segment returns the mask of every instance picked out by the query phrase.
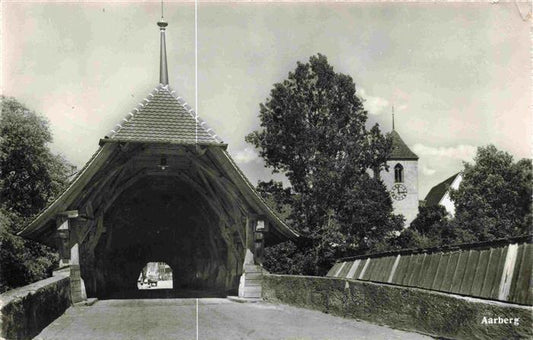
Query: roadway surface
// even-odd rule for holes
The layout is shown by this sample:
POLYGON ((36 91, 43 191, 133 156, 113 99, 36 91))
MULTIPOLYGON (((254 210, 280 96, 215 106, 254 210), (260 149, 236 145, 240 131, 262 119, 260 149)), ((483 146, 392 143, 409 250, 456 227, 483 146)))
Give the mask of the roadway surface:
MULTIPOLYGON (((260 302, 256 303, 240 303, 218 298, 203 298, 198 301, 198 339, 289 339, 293 340, 302 339, 431 339, 416 333, 410 333, 368 323, 333 316, 320 312, 297 308, 285 305, 277 305, 260 302)), ((98 301, 92 306, 75 306, 70 308, 60 317, 41 332, 36 339, 159 339, 196 339, 197 326, 196 299, 145 299, 143 300, 106 300, 98 301)))
POLYGON ((158 286, 150 286, 149 284, 141 283, 143 284, 138 283, 137 286, 138 289, 143 290, 165 289, 172 289, 173 287, 173 281, 171 280, 158 280, 157 285, 158 286))

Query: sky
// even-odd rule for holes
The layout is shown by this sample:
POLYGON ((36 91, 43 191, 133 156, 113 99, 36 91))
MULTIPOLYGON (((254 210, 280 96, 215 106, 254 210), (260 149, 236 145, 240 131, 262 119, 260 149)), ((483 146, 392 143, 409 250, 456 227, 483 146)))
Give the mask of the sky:
MULTIPOLYGON (((200 2, 198 6, 197 55, 197 80, 195 69, 195 20, 194 3, 165 1, 164 17, 169 23, 167 30, 167 53, 170 85, 183 97, 229 146, 228 150, 252 183, 273 177, 252 146, 243 141, 246 135, 259 127, 259 104, 265 101, 275 83, 283 81, 298 61, 305 62, 318 53, 324 54, 337 72, 351 75, 369 113, 369 126, 378 123, 384 133, 391 130, 391 107, 395 107, 395 127, 409 147, 419 156, 419 198, 423 199, 431 187, 461 170, 465 161, 471 162, 478 146, 492 144, 518 158, 530 158, 533 130, 530 20, 525 19, 531 9, 528 3, 409 3, 391 2, 362 3, 200 2), (196 79, 198 88, 196 104, 196 79)), ((1 3, 1 94, 13 97, 48 118, 54 139, 51 148, 81 169, 98 147, 98 142, 159 83, 159 30, 156 24, 161 15, 159 1, 16 2, 8 0, 1 3)))

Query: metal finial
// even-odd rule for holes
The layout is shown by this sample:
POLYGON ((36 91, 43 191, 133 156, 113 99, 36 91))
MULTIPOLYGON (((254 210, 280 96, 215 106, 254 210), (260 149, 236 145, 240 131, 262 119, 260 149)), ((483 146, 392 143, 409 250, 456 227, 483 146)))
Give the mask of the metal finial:
POLYGON ((160 84, 168 85, 168 71, 167 64, 166 49, 165 34, 165 30, 168 25, 168 23, 164 21, 163 14, 163 1, 161 1, 161 15, 162 15, 161 19, 157 24, 160 29, 160 84))

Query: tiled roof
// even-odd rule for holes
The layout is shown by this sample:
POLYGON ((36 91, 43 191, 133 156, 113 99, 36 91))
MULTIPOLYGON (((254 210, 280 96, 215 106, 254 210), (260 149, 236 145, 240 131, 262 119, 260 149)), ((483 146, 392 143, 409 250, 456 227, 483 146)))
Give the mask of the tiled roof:
POLYGON ((195 112, 186 104, 184 100, 176 96, 175 92, 167 85, 160 84, 148 96, 143 102, 123 119, 101 142, 115 142, 119 141, 130 142, 170 143, 175 144, 202 144, 204 145, 223 144, 223 142, 207 124, 199 118, 195 116, 195 112))
POLYGON ((460 173, 453 174, 454 175, 442 182, 433 187, 425 197, 425 202, 426 206, 431 206, 438 205, 441 200, 448 190, 456 178, 460 173))
POLYGON ((390 134, 392 138, 392 151, 389 159, 396 160, 418 160, 418 156, 413 152, 409 148, 405 143, 397 132, 394 129, 390 134))

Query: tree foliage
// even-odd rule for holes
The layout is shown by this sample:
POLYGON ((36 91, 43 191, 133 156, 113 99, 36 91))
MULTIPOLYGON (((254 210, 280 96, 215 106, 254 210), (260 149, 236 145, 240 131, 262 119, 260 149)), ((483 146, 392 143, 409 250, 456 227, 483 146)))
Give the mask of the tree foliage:
POLYGON ((60 156, 52 154, 48 146, 52 139, 47 120, 43 117, 28 109, 13 98, 1 97, 0 136, 0 201, 7 212, 12 213, 19 217, 26 218, 30 217, 45 207, 48 202, 60 192, 67 182, 68 175, 72 167, 60 156))
POLYGON ((394 215, 391 198, 389 193, 385 188, 380 180, 371 177, 366 173, 361 175, 359 181, 349 190, 344 191, 340 197, 337 209, 337 219, 342 226, 341 231, 348 242, 348 246, 349 250, 365 251, 376 250, 376 247, 385 240, 392 237, 396 231, 402 230, 403 222, 403 217, 400 215, 394 215))
POLYGON ((445 208, 439 205, 419 208, 419 213, 408 230, 405 230, 389 244, 392 249, 431 247, 464 243, 470 243, 518 236, 531 233, 532 217, 532 180, 533 176, 531 159, 524 159, 514 162, 511 155, 498 149, 492 145, 478 148, 473 164, 465 163, 462 174, 463 179, 457 190, 450 190, 451 197, 455 204, 456 212, 454 219, 448 215, 445 208))
MULTIPOLYGON (((268 166, 275 172, 282 172, 290 182, 290 199, 284 201, 291 206, 290 220, 293 226, 313 241, 308 255, 314 258, 315 268, 306 271, 318 273, 327 269, 318 262, 324 261, 327 267, 336 253, 350 251, 367 251, 379 240, 390 235, 401 228, 402 221, 392 215, 392 203, 382 182, 369 175, 370 170, 380 171, 385 168, 391 145, 391 140, 382 135, 377 125, 368 130, 366 126, 367 116, 362 100, 357 96, 355 84, 350 76, 335 72, 325 56, 319 54, 311 57, 308 63, 297 63, 297 67, 283 82, 275 84, 268 99, 260 105, 261 129, 250 133, 245 140, 254 145, 268 166)), ((263 187, 266 189, 279 198, 280 187, 263 187)))
POLYGON ((475 242, 476 238, 468 231, 463 229, 455 223, 455 221, 447 212, 444 206, 440 205, 426 207, 420 205, 418 215, 411 223, 409 228, 402 231, 400 235, 389 243, 386 248, 388 250, 394 250, 419 248, 436 247, 454 244, 475 242))
POLYGON ((525 159, 515 162, 509 153, 498 150, 493 144, 478 148, 474 164, 464 163, 463 179, 458 189, 451 191, 451 197, 455 204, 456 210, 456 222, 460 227, 474 235, 481 241, 521 235, 530 232, 531 223, 532 189, 532 181, 533 175, 531 159, 525 159))
POLYGON ((290 274, 292 275, 305 273, 307 268, 313 267, 312 263, 308 263, 310 259, 293 241, 286 241, 265 249, 265 260, 263 264, 271 273, 290 274))
POLYGON ((0 291, 26 284, 49 276, 57 263, 58 257, 52 250, 36 242, 23 239, 15 235, 29 220, 33 216, 46 206, 65 186, 68 182, 68 175, 74 169, 60 156, 52 154, 48 146, 52 139, 47 120, 39 114, 29 110, 15 99, 1 96, 0 135, 0 291))
POLYGON ((290 188, 284 188, 283 183, 278 181, 271 180, 267 182, 260 181, 256 187, 256 190, 271 208, 273 208, 278 214, 281 217, 286 221, 290 223, 290 218, 292 211, 292 205, 294 201, 293 194, 290 188))
POLYGON ((12 221, 0 211, 0 293, 10 289, 43 279, 51 276, 53 270, 57 265, 59 256, 49 248, 36 242, 24 239, 11 233, 12 226, 11 225, 12 221))
POLYGON ((440 205, 428 206, 430 207, 422 206, 419 207, 419 211, 415 219, 410 223, 410 229, 414 230, 422 234, 428 234, 433 233, 434 229, 447 223, 449 215, 444 206, 440 205))

